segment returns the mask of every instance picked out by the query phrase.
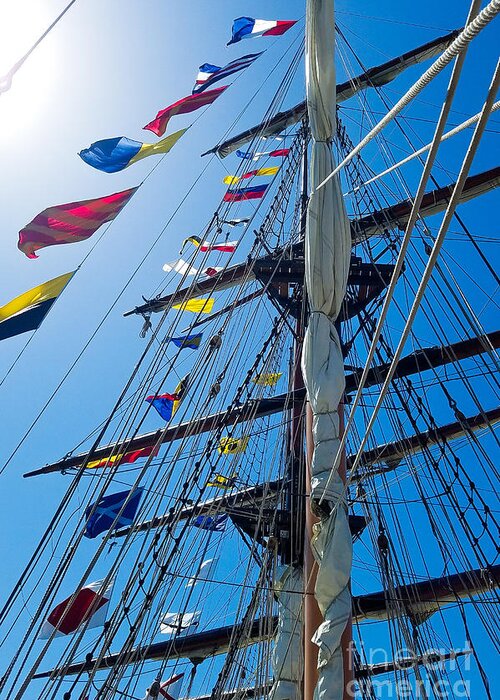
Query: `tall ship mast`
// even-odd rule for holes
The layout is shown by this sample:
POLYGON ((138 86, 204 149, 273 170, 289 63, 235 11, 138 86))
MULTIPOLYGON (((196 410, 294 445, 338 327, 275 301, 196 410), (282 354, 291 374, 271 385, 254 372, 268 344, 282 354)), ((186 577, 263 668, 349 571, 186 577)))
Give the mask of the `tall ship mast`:
MULTIPOLYGON (((6 370, 2 382, 8 389, 71 292, 113 231, 144 205, 147 184, 169 169, 195 129, 231 95, 257 79, 260 64, 278 84, 255 116, 256 95, 217 143, 206 143, 194 182, 177 205, 186 221, 174 236, 168 228, 178 211, 170 212, 144 258, 131 262, 127 281, 40 409, 1 464, 4 480, 18 467, 6 514, 22 510, 22 529, 30 516, 13 495, 33 488, 47 517, 27 548, 20 539, 2 589, 0 698, 51 700, 231 700, 300 700, 494 698, 498 695, 498 434, 498 277, 493 252, 493 232, 484 229, 500 178, 494 147, 500 64, 491 43, 500 1, 464 3, 460 26, 393 55, 385 45, 383 61, 367 65, 355 49, 332 0, 311 0, 292 19, 235 18, 221 65, 201 64, 191 93, 163 109, 144 128, 154 133, 149 144, 122 137, 97 141, 78 153, 85 163, 109 178, 147 158, 141 183, 101 197, 47 207, 20 230, 18 248, 28 258, 49 257, 45 247, 73 243, 88 247, 84 259, 72 270, 30 289, 0 308, 0 337, 5 345, 34 330, 6 370), (71 445, 51 443, 43 433, 45 414, 58 404, 61 428, 74 421, 63 405, 67 381, 86 391, 79 361, 114 310, 116 326, 106 342, 106 364, 92 369, 105 394, 109 376, 120 375, 113 396, 94 406, 90 430, 71 445), (218 202, 199 197, 206 170, 224 184, 218 202), (463 94, 479 64, 482 77, 465 114, 463 94), (131 328, 138 337, 125 353, 118 348, 131 328), (428 118, 410 116, 415 104, 428 107, 428 118), (482 226, 466 215, 472 205, 482 226), (305 77, 305 97, 296 98, 305 77), (434 103, 424 101, 431 85, 434 103)), ((31 51, 8 74, 5 91, 14 91, 31 51)), ((77 11, 69 5, 41 38, 77 11)))

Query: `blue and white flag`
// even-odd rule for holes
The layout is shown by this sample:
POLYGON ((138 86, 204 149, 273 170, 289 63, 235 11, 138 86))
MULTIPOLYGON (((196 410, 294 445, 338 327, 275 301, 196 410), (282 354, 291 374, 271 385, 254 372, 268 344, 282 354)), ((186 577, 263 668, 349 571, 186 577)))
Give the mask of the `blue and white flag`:
POLYGON ((241 17, 234 20, 232 28, 232 37, 227 46, 233 44, 245 39, 263 36, 275 36, 283 34, 295 24, 297 20, 286 21, 280 20, 268 20, 256 19, 248 17, 241 17))
POLYGON ((195 85, 192 91, 192 94, 200 93, 207 89, 216 83, 227 78, 227 77, 244 69, 251 65, 263 52, 246 55, 227 64, 226 66, 222 67, 206 63, 200 66, 195 85))
MULTIPOLYGON (((124 491, 104 496, 95 504, 91 504, 86 510, 86 514, 87 522, 85 528, 84 536, 91 539, 110 529, 128 497, 131 491, 124 491)), ((139 487, 134 492, 113 528, 117 529, 122 527, 126 527, 132 524, 143 492, 143 488, 139 487)))
POLYGON ((225 530, 227 519, 228 521, 228 515, 224 513, 216 516, 212 517, 208 515, 202 515, 198 516, 192 521, 192 525, 198 528, 203 529, 214 532, 222 532, 225 530))

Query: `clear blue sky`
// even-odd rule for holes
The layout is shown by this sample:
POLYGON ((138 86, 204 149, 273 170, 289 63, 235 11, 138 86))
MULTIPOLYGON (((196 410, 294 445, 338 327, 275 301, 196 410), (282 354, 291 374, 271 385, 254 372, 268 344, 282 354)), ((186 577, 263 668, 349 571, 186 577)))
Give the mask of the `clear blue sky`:
MULTIPOLYGON (((1 421, 0 464, 4 463, 131 276, 136 267, 206 163, 199 156, 221 138, 257 88, 261 91, 233 129, 233 134, 259 121, 278 83, 267 75, 303 28, 303 22, 278 41, 257 40, 226 49, 232 19, 239 14, 282 19, 303 18, 304 6, 297 0, 205 3, 158 0, 80 0, 15 76, 11 91, 0 96, 0 304, 44 281, 78 267, 96 240, 42 250, 38 260, 28 260, 17 250, 17 232, 46 206, 103 195, 137 185, 148 175, 155 162, 151 158, 118 174, 107 175, 85 166, 76 153, 99 138, 122 136, 153 143, 155 136, 141 129, 161 108, 190 93, 198 65, 205 62, 222 64, 240 55, 269 47, 267 54, 227 91, 199 120, 149 178, 88 258, 0 390, 1 421)), ((4 563, 0 599, 8 592, 69 482, 62 475, 23 481, 21 473, 63 456, 107 415, 143 347, 138 318, 124 319, 121 314, 151 294, 163 278, 162 264, 176 256, 183 238, 200 230, 215 209, 223 191, 221 179, 236 163, 213 160, 183 207, 130 284, 70 376, 2 477, 2 534, 0 552, 4 563)), ((464 1, 443 3, 376 0, 349 2, 337 2, 337 21, 368 67, 462 25, 470 3, 464 1)), ((0 11, 0 75, 5 72, 64 6, 63 0, 21 0, 0 11)), ((480 110, 496 57, 499 27, 487 29, 478 46, 472 47, 450 123, 456 124, 480 110)), ((432 133, 432 124, 446 84, 444 77, 424 93, 408 114, 424 121, 413 123, 426 143, 432 133)), ((463 207, 464 216, 476 232, 493 237, 496 231, 495 194, 489 194, 479 202, 463 207)), ((462 135, 445 149, 449 176, 439 175, 443 185, 455 177, 466 140, 462 135)), ((27 341, 26 335, 1 344, 0 380, 27 341)), ((492 133, 488 134, 471 171, 475 172, 498 165, 492 133)), ((392 103, 420 73, 418 67, 386 90, 392 103)), ((298 74, 284 107, 303 99, 303 73, 298 74)), ((189 125, 199 113, 172 120, 171 131, 189 125)), ((481 319, 488 330, 494 330, 492 308, 487 306, 481 319)), ((421 338, 436 343, 435 331, 421 323, 421 338)), ((370 164, 379 169, 382 161, 372 152, 370 164)), ((400 143, 395 146, 395 159, 406 155, 400 143)), ((360 134, 351 124, 351 139, 357 143, 360 134)), ((456 245, 449 252, 460 256, 463 249, 456 245)), ((398 141, 391 126, 387 136, 398 141)), ((346 73, 339 67, 339 81, 346 73)), ((415 170, 407 175, 414 182, 415 170)))

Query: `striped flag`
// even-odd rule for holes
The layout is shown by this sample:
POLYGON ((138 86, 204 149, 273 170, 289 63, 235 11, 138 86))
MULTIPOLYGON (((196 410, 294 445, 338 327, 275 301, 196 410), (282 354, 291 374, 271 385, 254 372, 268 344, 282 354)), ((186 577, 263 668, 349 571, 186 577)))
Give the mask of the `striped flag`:
POLYGON ((239 241, 226 241, 211 243, 208 241, 203 241, 199 236, 191 236, 183 240, 182 248, 180 252, 181 255, 186 244, 190 243, 197 247, 202 253, 216 251, 228 253, 232 253, 235 251, 239 241))
POLYGON ((251 187, 243 188, 235 190, 228 190, 222 199, 226 202, 236 202, 255 199, 261 199, 265 195, 268 185, 268 184, 251 187))
POLYGON ((55 636, 57 637, 69 635, 77 631, 79 627, 86 625, 87 629, 103 626, 105 622, 113 585, 113 580, 103 589, 103 580, 88 584, 79 590, 73 598, 73 595, 64 600, 54 608, 41 628, 39 639, 48 639, 56 629, 55 636))
POLYGON ((163 136, 171 116, 190 113, 200 108, 211 104, 225 91, 228 86, 224 86, 200 94, 196 94, 187 96, 158 112, 155 119, 142 128, 152 131, 158 136, 163 136))
POLYGON ((75 273, 69 272, 39 285, 16 297, 6 304, 0 307, 0 341, 38 328, 59 296, 75 273))
POLYGON ((100 459, 88 462, 86 466, 87 469, 91 469, 109 467, 120 464, 128 464, 135 463, 139 458, 148 457, 153 454, 155 457, 159 449, 155 450, 154 446, 149 446, 140 449, 108 456, 100 459))
POLYGON ((187 348, 190 349, 198 349, 200 345, 202 338, 202 333, 197 333, 199 334, 194 334, 177 337, 171 337, 166 340, 173 343, 177 347, 181 349, 187 348))
POLYGON ((262 168, 250 171, 246 173, 241 176, 227 176, 223 178, 223 182, 228 185, 232 185, 236 184, 242 180, 247 179, 258 176, 273 176, 279 171, 279 166, 271 166, 273 167, 262 168))
POLYGON ((286 157, 291 149, 287 148, 283 148, 281 149, 276 149, 271 151, 263 152, 254 152, 237 150, 236 154, 239 158, 256 161, 260 158, 265 156, 274 157, 286 157))
POLYGON ((37 258, 36 252, 42 248, 54 245, 65 244, 86 240, 90 237, 105 223, 112 221, 129 201, 138 188, 134 187, 114 194, 99 198, 79 201, 47 208, 39 214, 24 228, 19 233, 18 247, 29 259, 37 258))
POLYGON ((298 20, 268 20, 256 19, 248 17, 241 17, 234 20, 232 28, 232 37, 227 45, 233 44, 245 39, 263 36, 273 36, 282 35, 295 24, 298 20))
POLYGON ((195 85, 191 94, 199 94, 219 81, 250 66, 263 52, 246 55, 229 63, 225 66, 221 67, 206 63, 200 66, 195 85))

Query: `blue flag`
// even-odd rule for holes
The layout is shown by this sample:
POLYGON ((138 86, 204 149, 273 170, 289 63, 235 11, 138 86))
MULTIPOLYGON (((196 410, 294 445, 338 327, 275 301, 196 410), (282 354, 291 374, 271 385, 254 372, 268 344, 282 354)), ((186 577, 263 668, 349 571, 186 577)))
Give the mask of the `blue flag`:
POLYGON ((169 341, 179 348, 184 349, 184 348, 193 349, 198 349, 201 342, 202 337, 202 333, 198 333, 200 334, 195 334, 177 337, 170 337, 169 341))
POLYGON ((221 514, 214 517, 206 515, 201 515, 197 517, 193 520, 191 524, 196 527, 210 531, 222 532, 225 530, 226 522, 228 518, 228 514, 221 514))
MULTIPOLYGON (((110 528, 118 515, 131 491, 125 491, 104 496, 95 504, 90 504, 86 511, 87 522, 85 528, 84 536, 91 539, 96 537, 110 528)), ((128 526, 132 524, 143 492, 143 487, 136 488, 122 513, 113 528, 114 529, 128 526)))

